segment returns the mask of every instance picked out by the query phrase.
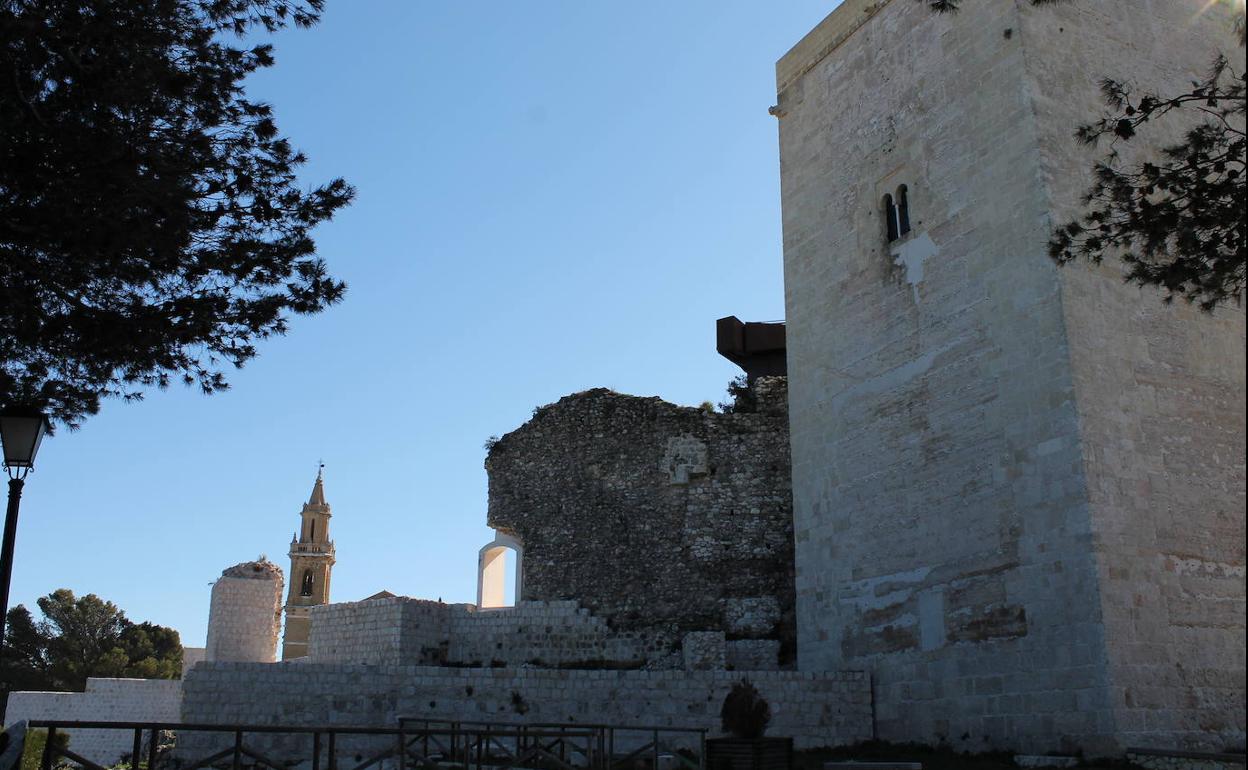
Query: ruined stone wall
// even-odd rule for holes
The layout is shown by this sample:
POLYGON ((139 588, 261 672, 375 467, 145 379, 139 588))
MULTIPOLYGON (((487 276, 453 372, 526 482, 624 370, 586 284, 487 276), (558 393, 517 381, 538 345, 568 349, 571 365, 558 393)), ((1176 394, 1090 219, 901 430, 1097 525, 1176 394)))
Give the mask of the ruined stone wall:
MULTIPOLYGON (((1110 260, 1099 268, 1072 267, 1059 272, 1097 562, 1117 731, 1126 745, 1216 750, 1245 744, 1245 321, 1243 306, 1230 305, 1210 315, 1181 302, 1165 306, 1158 291, 1123 284, 1121 265, 1110 260)), ((1090 168, 1109 148, 1088 148, 1070 139, 1070 127, 1103 111, 1099 78, 1112 77, 1164 93, 1182 93, 1205 74, 1219 50, 1242 72, 1245 58, 1234 28, 1232 3, 1182 1, 1141 3, 1119 2, 1071 3, 1023 16, 1021 33, 1038 127, 1042 178, 1052 200, 1055 223, 1069 220, 1090 183, 1090 168)), ((1134 141, 1116 146, 1126 164, 1178 139, 1201 118, 1187 109, 1148 124, 1134 141)))
POLYGON ((270 562, 250 562, 231 567, 213 584, 204 659, 208 661, 239 661, 272 662, 276 660, 277 644, 281 621, 282 571, 270 562))
MULTIPOLYGON (((73 721, 176 722, 181 718, 182 680, 88 678, 84 692, 13 692, 9 694, 5 716, 6 728, 19 721, 36 719, 73 721)), ((106 768, 116 765, 122 755, 133 751, 133 732, 124 730, 71 729, 67 731, 70 737, 70 750, 106 768)))
MULTIPOLYGON (((445 720, 607 723, 703 728, 717 734, 720 722, 719 711, 727 691, 742 674, 722 671, 596 671, 523 668, 471 668, 328 665, 307 662, 295 665, 201 664, 187 675, 181 718, 184 722, 307 725, 394 725, 400 715, 445 720)), ((862 672, 751 672, 748 676, 772 706, 771 734, 793 736, 798 747, 856 743, 871 738, 870 682, 862 672)), ((202 735, 179 734, 179 748, 194 756, 212 749, 202 735)), ((274 737, 257 734, 248 737, 248 746, 268 755, 274 737)))
POLYGON ((536 411, 532 420, 501 438, 488 454, 489 526, 520 538, 524 546, 523 600, 577 600, 616 631, 642 630, 662 636, 673 651, 686 630, 724 630, 733 638, 793 639, 792 534, 788 439, 783 377, 757 380, 760 407, 757 413, 720 414, 600 389, 577 393, 536 411))
MULTIPOLYGON (((1243 688, 1223 637, 1160 620, 1164 595, 1174 597, 1166 613, 1217 617, 1234 604, 1234 546, 1195 560, 1198 577, 1160 555, 1237 532, 1227 504, 1237 499, 1242 534, 1242 460, 1226 461, 1242 443, 1242 362, 1239 411, 1226 411, 1231 429, 1204 447, 1198 436, 1234 390, 1234 320, 1184 328, 1188 314, 1151 325, 1126 311, 1157 299, 1122 288, 1117 274, 1061 275, 1045 254, 1056 191, 1052 177, 1077 118, 1048 112, 1081 77, 1075 110, 1093 104, 1099 46, 1111 45, 1121 70, 1141 78, 1154 73, 1137 41, 1156 34, 1156 46, 1186 48, 1200 31, 1170 39, 1205 3, 1074 3, 1053 7, 969 0, 958 15, 933 15, 922 2, 847 0, 777 65, 783 201, 800 665, 805 671, 859 665, 875 670, 879 736, 896 740, 948 740, 960 748, 1112 752, 1142 735, 1221 741, 1222 729, 1194 718, 1223 708, 1217 692, 1137 691, 1159 708, 1127 714, 1117 649, 1151 678, 1174 664, 1169 645, 1202 644, 1196 660, 1222 659, 1221 676, 1243 688), (907 186, 912 232, 888 245, 882 198, 907 186), (1104 22, 1086 36, 1071 34, 1089 7, 1103 8, 1104 22), (1149 483, 1177 486, 1154 496, 1136 473, 1150 467, 1149 483), (1207 482, 1212 486, 1174 508, 1184 489, 1207 482), (1097 488, 1116 501, 1134 501, 1111 514, 1097 488), (1152 638, 1137 646, 1129 619, 1152 638), (1157 462, 1174 446, 1177 466, 1157 462)), ((1194 679, 1209 680, 1220 667, 1201 662, 1194 679)))

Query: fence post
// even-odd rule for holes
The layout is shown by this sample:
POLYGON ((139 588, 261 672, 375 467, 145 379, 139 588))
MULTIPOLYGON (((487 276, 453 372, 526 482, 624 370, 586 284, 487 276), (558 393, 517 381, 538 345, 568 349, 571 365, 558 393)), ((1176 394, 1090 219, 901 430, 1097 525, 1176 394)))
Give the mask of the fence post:
POLYGON ((332 730, 329 734, 328 753, 328 770, 336 770, 337 765, 336 760, 336 734, 332 730))
POLYGON ((313 732, 312 749, 312 770, 320 770, 320 732, 313 732))
POLYGON ((56 728, 50 725, 47 730, 46 742, 41 759, 41 766, 42 770, 51 770, 56 734, 56 728))
POLYGON ((139 770, 140 766, 142 732, 142 728, 135 728, 134 732, 132 748, 132 763, 131 761, 132 770, 139 770))
POLYGON ((159 727, 154 725, 150 729, 150 734, 148 752, 148 770, 155 770, 157 759, 159 727))
POLYGON ((235 729, 235 737, 232 766, 232 770, 240 770, 241 765, 242 729, 235 729))

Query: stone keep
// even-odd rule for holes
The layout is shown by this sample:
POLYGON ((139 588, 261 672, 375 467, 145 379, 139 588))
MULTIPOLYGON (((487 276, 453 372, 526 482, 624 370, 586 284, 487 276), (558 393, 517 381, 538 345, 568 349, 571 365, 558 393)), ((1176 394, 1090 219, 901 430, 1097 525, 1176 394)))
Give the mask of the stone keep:
POLYGON ((319 469, 309 501, 302 506, 300 530, 292 537, 289 553, 291 582, 285 607, 286 625, 283 639, 282 660, 306 657, 310 632, 310 608, 329 604, 332 569, 335 562, 335 546, 329 535, 329 523, 332 513, 324 494, 322 473, 319 469))
POLYGON ((275 662, 281 616, 282 572, 278 566, 264 560, 240 563, 226 570, 213 585, 204 660, 228 662, 275 662))
MULTIPOLYGON (((1220 49, 1242 70, 1244 52, 1233 35, 1229 2, 1080 0, 1043 7, 993 0, 966 0, 958 14, 938 15, 910 0, 846 0, 777 65, 792 447, 799 666, 805 670, 866 667, 874 674, 880 739, 950 741, 961 748, 1114 751, 1128 744, 1216 749, 1244 742, 1244 312, 1235 306, 1208 315, 1123 283, 1120 265, 1055 267, 1045 254, 1048 234, 1075 213, 1099 150, 1074 141, 1073 128, 1102 114, 1099 78, 1122 78, 1165 94, 1186 91, 1220 49), (908 203, 909 231, 889 242, 884 196, 908 203)), ((1170 141, 1194 118, 1188 113, 1149 127, 1125 152, 1170 141)))

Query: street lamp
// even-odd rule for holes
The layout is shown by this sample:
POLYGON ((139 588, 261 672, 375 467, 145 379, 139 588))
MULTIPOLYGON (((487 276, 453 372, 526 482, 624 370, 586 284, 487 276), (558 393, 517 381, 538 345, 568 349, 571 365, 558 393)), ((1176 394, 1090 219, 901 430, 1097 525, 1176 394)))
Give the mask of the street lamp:
POLYGON ((49 428, 47 417, 41 413, 26 411, 0 411, 0 443, 3 449, 3 463, 9 478, 8 504, 3 535, 3 544, 0 553, 0 645, 3 644, 15 540, 20 500, 25 477, 33 468, 34 460, 43 437, 49 428))

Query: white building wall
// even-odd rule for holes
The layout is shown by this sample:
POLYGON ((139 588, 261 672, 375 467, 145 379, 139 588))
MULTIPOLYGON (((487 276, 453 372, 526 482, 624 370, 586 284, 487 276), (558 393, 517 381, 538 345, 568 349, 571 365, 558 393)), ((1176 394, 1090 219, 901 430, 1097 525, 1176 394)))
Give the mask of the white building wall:
MULTIPOLYGON (((182 680, 164 680, 89 678, 84 692, 14 692, 9 694, 5 717, 6 727, 20 721, 37 719, 75 721, 127 721, 178 722, 181 716, 182 680)), ((89 760, 107 767, 115 765, 123 754, 129 754, 133 748, 133 731, 111 730, 68 730, 70 737, 69 749, 89 760)))

